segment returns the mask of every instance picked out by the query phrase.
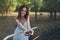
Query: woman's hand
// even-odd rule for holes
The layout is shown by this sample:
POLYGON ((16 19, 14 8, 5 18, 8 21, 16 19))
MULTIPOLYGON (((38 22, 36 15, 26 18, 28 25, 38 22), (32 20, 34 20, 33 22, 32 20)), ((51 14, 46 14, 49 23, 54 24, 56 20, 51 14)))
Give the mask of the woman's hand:
POLYGON ((25 36, 30 36, 29 31, 25 30, 24 33, 25 36))
POLYGON ((33 35, 34 34, 34 30, 32 29, 30 29, 31 33, 30 35, 33 35))
POLYGON ((34 34, 34 33, 33 29, 28 29, 30 30, 25 30, 24 33, 25 36, 30 36, 34 34))
POLYGON ((25 36, 30 36, 30 34, 25 34, 25 36))

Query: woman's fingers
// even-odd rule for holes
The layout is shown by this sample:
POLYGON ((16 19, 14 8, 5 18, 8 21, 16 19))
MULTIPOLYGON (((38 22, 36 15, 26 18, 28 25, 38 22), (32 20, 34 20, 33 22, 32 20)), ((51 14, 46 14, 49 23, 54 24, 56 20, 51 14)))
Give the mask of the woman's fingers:
POLYGON ((34 34, 34 30, 33 29, 29 30, 33 33, 30 34, 33 35, 34 34))
POLYGON ((33 35, 34 33, 33 29, 29 29, 31 30, 26 31, 28 30, 24 31, 24 35, 27 36, 33 35))
POLYGON ((25 34, 25 36, 30 36, 30 34, 25 34))
POLYGON ((34 35, 34 32, 33 29, 31 35, 34 35))

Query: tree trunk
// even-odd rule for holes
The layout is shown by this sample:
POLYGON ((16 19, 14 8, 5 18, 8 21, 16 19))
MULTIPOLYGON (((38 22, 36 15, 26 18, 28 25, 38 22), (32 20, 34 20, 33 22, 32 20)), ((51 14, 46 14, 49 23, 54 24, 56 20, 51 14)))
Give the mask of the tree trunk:
POLYGON ((50 12, 50 20, 52 20, 53 14, 52 16, 52 12, 50 12))
POLYGON ((56 12, 54 12, 54 19, 53 19, 55 22, 56 18, 56 12))

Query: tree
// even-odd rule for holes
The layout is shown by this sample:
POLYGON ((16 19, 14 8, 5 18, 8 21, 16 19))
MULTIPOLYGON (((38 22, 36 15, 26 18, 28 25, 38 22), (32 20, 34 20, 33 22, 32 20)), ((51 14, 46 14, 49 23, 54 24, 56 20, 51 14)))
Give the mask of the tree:
POLYGON ((6 12, 6 16, 8 12, 13 11, 15 10, 16 4, 17 4, 15 0, 0 0, 0 12, 2 15, 3 17, 3 13, 4 15, 6 12))
POLYGON ((50 12, 50 17, 52 20, 56 20, 56 4, 57 0, 43 0, 44 4, 45 2, 45 7, 48 12, 50 12))
POLYGON ((57 4, 55 5, 57 5, 56 10, 58 12, 60 12, 60 0, 57 0, 57 4))

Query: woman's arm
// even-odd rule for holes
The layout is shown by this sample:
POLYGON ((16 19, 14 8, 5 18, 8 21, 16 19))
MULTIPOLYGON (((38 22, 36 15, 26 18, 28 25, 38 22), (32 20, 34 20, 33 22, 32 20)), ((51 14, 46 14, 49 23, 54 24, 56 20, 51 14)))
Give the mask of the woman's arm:
POLYGON ((18 19, 16 19, 16 22, 23 31, 25 31, 26 30, 22 24, 21 21, 20 23, 18 19))
POLYGON ((31 28, 30 23, 30 16, 28 16, 27 22, 28 26, 28 30, 29 29, 31 28))
POLYGON ((27 19, 28 26, 28 30, 31 30, 33 32, 29 35, 33 35, 34 33, 33 29, 31 29, 30 22, 30 16, 28 16, 28 21, 27 19))

